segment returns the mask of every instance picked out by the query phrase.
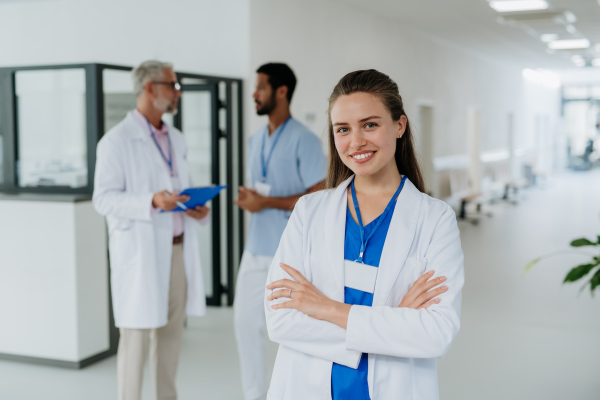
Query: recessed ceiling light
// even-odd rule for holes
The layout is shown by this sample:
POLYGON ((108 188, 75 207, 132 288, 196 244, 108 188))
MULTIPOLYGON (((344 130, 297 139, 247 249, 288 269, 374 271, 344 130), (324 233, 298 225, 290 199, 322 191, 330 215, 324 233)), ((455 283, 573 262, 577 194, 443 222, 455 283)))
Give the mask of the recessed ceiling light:
MULTIPOLYGON (((592 60, 592 65, 596 67, 600 67, 600 58, 596 58, 592 60)), ((600 3, 600 0, 599 1, 600 3)))
POLYGON ((574 64, 579 67, 583 67, 587 64, 586 63, 584 59, 579 59, 574 61, 574 64))
POLYGON ((504 0, 502 1, 490 1, 489 3, 490 7, 499 12, 529 11, 536 10, 543 10, 549 7, 547 1, 543 0, 504 0))
POLYGON ((574 34, 578 31, 577 30, 574 25, 568 24, 570 25, 566 25, 565 28, 569 33, 574 34))
POLYGON ((558 34, 542 34, 540 38, 541 40, 542 41, 547 43, 553 41, 558 40, 559 36, 558 34))
POLYGON ((557 50, 574 49, 582 49, 590 47, 590 41, 587 39, 571 39, 569 40, 558 40, 549 42, 548 45, 549 48, 557 50))
POLYGON ((583 56, 579 55, 574 55, 571 57, 571 61, 574 62, 578 61, 579 60, 584 60, 583 56))

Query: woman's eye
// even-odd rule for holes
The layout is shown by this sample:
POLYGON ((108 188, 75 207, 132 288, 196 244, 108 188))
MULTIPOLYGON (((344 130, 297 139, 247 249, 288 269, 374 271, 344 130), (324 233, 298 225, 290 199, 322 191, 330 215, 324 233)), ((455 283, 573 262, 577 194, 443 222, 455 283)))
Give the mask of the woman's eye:
POLYGON ((377 125, 376 123, 367 123, 366 125, 365 123, 365 128, 370 129, 372 129, 378 126, 377 125))
POLYGON ((338 133, 347 133, 349 131, 348 128, 342 127, 338 129, 337 132, 338 133))

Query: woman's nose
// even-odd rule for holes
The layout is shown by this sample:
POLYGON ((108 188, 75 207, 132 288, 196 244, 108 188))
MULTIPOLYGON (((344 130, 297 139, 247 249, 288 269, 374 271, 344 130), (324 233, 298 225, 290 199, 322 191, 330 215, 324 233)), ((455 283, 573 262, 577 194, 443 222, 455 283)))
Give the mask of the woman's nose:
POLYGON ((364 146, 366 143, 366 141, 363 135, 359 132, 353 132, 352 134, 351 143, 351 147, 357 149, 364 146))

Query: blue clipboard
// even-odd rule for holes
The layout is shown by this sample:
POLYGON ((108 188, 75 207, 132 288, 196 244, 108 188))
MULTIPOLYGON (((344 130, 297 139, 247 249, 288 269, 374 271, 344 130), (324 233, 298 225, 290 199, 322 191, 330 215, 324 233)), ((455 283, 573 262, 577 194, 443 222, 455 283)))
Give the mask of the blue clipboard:
MULTIPOLYGON (((186 195, 191 198, 183 204, 189 209, 193 209, 197 206, 203 206, 209 201, 216 197, 223 189, 227 188, 227 185, 215 185, 211 186, 205 187, 190 188, 183 190, 179 195, 186 195)), ((180 206, 170 211, 176 212, 180 212, 185 211, 180 206)))

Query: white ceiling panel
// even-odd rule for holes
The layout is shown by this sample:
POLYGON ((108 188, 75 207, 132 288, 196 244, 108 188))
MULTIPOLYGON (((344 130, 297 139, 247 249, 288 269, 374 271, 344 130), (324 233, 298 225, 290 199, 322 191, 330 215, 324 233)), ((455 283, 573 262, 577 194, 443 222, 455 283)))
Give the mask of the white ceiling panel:
POLYGON ((559 51, 549 54, 545 43, 540 40, 539 35, 549 33, 556 33, 563 39, 586 37, 592 42, 592 48, 586 57, 591 58, 594 44, 600 43, 600 5, 597 0, 548 0, 550 7, 542 12, 560 14, 569 10, 578 20, 572 24, 575 29, 569 28, 575 33, 568 33, 564 23, 556 23, 550 18, 536 20, 530 16, 527 21, 514 24, 498 23, 499 17, 504 16, 506 21, 512 14, 516 16, 524 13, 499 13, 492 9, 485 0, 342 0, 357 7, 377 13, 384 18, 392 18, 413 29, 448 40, 485 56, 504 60, 533 68, 564 68, 573 67, 571 56, 583 52, 559 51))

